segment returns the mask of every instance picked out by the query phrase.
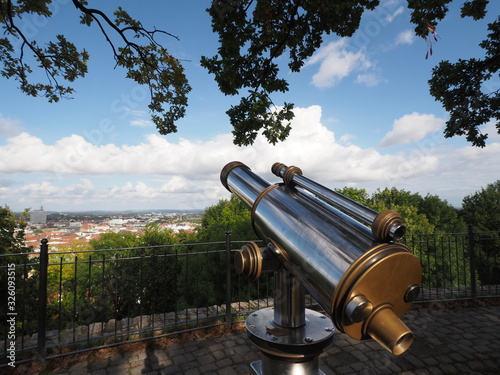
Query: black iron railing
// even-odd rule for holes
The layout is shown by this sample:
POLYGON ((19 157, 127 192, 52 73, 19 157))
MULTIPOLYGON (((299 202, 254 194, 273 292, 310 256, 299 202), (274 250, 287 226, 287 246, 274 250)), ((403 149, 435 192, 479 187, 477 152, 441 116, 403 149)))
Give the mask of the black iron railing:
MULTIPOLYGON (((224 325, 230 328, 233 323, 243 320, 252 311, 272 305, 273 274, 265 274, 257 281, 251 282, 234 271, 231 253, 246 242, 232 242, 229 230, 224 242, 200 243, 116 249, 50 252, 48 240, 42 240, 39 252, 22 254, 0 255, 0 268, 2 304, 2 320, 0 324, 0 366, 9 366, 13 359, 16 364, 41 356, 51 358, 71 353, 157 337, 162 337, 187 331, 224 325)), ((407 235, 405 243, 421 260, 423 267, 423 287, 418 301, 432 300, 475 299, 482 296, 500 296, 500 232, 473 232, 468 233, 421 235, 407 235)), ((315 302, 309 299, 310 306, 315 302)))

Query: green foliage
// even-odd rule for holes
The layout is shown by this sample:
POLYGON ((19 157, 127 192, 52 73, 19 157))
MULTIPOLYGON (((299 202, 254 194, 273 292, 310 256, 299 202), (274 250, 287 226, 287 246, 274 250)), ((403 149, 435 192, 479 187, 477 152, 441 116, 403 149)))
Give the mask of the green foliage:
POLYGON ((462 206, 461 215, 469 225, 472 225, 475 230, 486 231, 496 231, 500 230, 500 180, 498 180, 492 184, 488 184, 486 188, 483 188, 475 193, 464 197, 462 206))
POLYGON ((130 232, 120 233, 104 233, 99 236, 99 238, 90 240, 89 243, 93 249, 112 249, 129 248, 138 246, 139 242, 138 237, 134 234, 130 232))
MULTIPOLYGON (((98 27, 109 45, 117 65, 127 70, 126 77, 149 88, 151 99, 149 106, 153 120, 160 134, 166 134, 177 131, 175 122, 184 116, 187 103, 187 95, 191 89, 189 85, 180 61, 173 57, 157 40, 158 34, 178 38, 162 30, 146 30, 141 23, 133 18, 120 6, 114 13, 114 21, 100 10, 88 8, 88 2, 83 0, 71 0, 74 6, 81 16, 80 23, 89 27, 98 27), (123 43, 116 46, 112 41, 112 33, 123 43)), ((26 0, 22 1, 0 0, 0 21, 5 37, 0 38, 0 74, 5 78, 19 81, 21 91, 32 96, 44 96, 51 102, 55 102, 74 93, 73 87, 63 85, 59 81, 71 82, 86 76, 89 53, 84 49, 79 51, 76 46, 62 35, 56 35, 56 41, 51 41, 44 45, 39 45, 37 40, 29 38, 18 25, 23 17, 31 12, 48 19, 53 16, 48 7, 52 0, 26 0), (33 65, 45 70, 48 83, 32 82, 33 65), (20 43, 12 43, 13 40, 20 43)))
MULTIPOLYGON (((259 131, 273 144, 286 138, 290 131, 290 121, 293 117, 293 103, 284 103, 281 108, 277 108, 270 97, 273 92, 288 92, 288 82, 279 76, 278 58, 286 57, 290 71, 298 72, 307 60, 321 45, 324 35, 333 33, 342 37, 349 37, 358 29, 361 17, 365 11, 375 9, 379 4, 379 0, 345 0, 339 1, 317 0, 294 1, 290 0, 269 0, 253 1, 215 0, 208 10, 212 19, 212 28, 219 36, 219 46, 217 55, 210 57, 202 57, 201 63, 214 77, 223 93, 227 95, 239 95, 242 90, 248 90, 247 96, 242 97, 239 105, 233 106, 227 113, 234 128, 234 144, 247 145, 253 143, 259 131)), ((476 146, 483 146, 487 135, 480 134, 477 127, 492 118, 499 119, 498 92, 480 92, 486 82, 498 72, 499 38, 498 21, 488 26, 492 32, 481 45, 487 53, 484 60, 463 60, 455 66, 445 61, 436 68, 430 81, 431 93, 452 115, 445 130, 446 137, 466 134, 467 140, 476 146)), ((450 0, 436 0, 432 1, 408 0, 408 7, 411 11, 411 21, 415 26, 415 35, 422 37, 428 36, 428 25, 436 26, 447 14, 450 0)), ((488 0, 469 0, 462 5, 462 17, 471 17, 476 20, 484 18, 488 0)))
POLYGON ((472 58, 467 60, 460 59, 455 64, 448 61, 442 61, 433 71, 432 77, 429 81, 431 95, 443 104, 444 108, 450 113, 450 118, 446 121, 445 137, 452 137, 458 135, 465 135, 467 140, 475 146, 484 147, 488 134, 482 134, 479 127, 492 119, 497 119, 496 127, 500 134, 500 90, 488 91, 489 81, 499 77, 500 63, 498 57, 500 53, 500 15, 497 20, 489 25, 487 30, 492 31, 480 45, 485 51, 485 59, 472 58))
POLYGON ((499 249, 500 241, 500 179, 495 182, 488 185, 475 193, 465 197, 463 201, 461 214, 466 222, 475 231, 492 231, 494 232, 484 234, 478 232, 473 238, 473 244, 475 248, 476 256, 476 265, 479 278, 483 285, 494 285, 500 283, 500 253, 499 249))
POLYGON ((361 189, 350 187, 345 187, 341 189, 335 189, 335 191, 359 203, 363 205, 368 206, 370 197, 369 196, 369 195, 366 191, 366 189, 361 189))
POLYGON ((18 218, 7 205, 3 207, 0 207, 0 254, 12 254, 26 252, 30 251, 32 249, 24 244, 25 231, 29 215, 29 209, 26 209, 18 218))
MULTIPOLYGON (((0 256, 0 298, 0 302, 2 309, 7 308, 9 295, 8 290, 8 276, 12 277, 14 272, 15 296, 16 302, 26 299, 26 303, 22 305, 18 302, 15 306, 18 313, 24 315, 25 319, 18 328, 18 332, 26 332, 36 326, 37 298, 29 298, 38 295, 38 277, 37 268, 38 258, 32 259, 27 255, 19 255, 24 253, 28 253, 32 251, 31 247, 25 245, 24 239, 28 216, 28 208, 18 216, 7 206, 0 207, 0 256)), ((0 324, 0 338, 3 338, 6 331, 7 323, 4 319, 0 324)))
MULTIPOLYGON (((246 204, 233 195, 230 200, 222 200, 205 211, 199 233, 174 233, 170 230, 163 230, 156 224, 147 225, 143 234, 121 233, 107 233, 87 245, 74 245, 63 253, 55 253, 50 256, 48 271, 48 330, 67 329, 96 322, 177 311, 187 308, 220 305, 226 302, 226 255, 224 242, 227 230, 232 230, 232 241, 256 239, 250 221, 250 212, 246 204), (205 241, 220 241, 214 244, 206 244, 205 241)), ((498 230, 500 206, 500 180, 463 199, 464 207, 459 217, 454 208, 436 196, 425 196, 396 188, 379 190, 370 196, 364 189, 346 188, 337 191, 378 211, 392 209, 401 213, 410 232, 403 241, 421 259, 424 270, 423 286, 431 288, 471 285, 467 243, 463 234, 439 234, 446 230, 463 232, 464 224, 463 218, 481 230, 498 230)), ((37 258, 15 256, 18 300, 23 300, 22 325, 17 332, 24 334, 36 332, 37 297, 38 279, 37 258)), ((476 232, 472 242, 476 256, 476 271, 480 285, 499 283, 498 234, 489 231, 487 238, 476 232)), ((252 300, 269 296, 272 292, 273 274, 264 274, 258 282, 252 282, 236 274, 232 260, 230 268, 233 301, 252 300)), ((3 250, 25 251, 24 246, 15 235, 27 225, 6 207, 0 210, 0 228, 11 228, 0 233, 10 233, 10 243, 2 242, 3 250)), ((4 279, 6 267, 1 267, 1 275, 4 279)), ((4 266, 8 258, 0 257, 4 266)), ((6 292, 1 289, 3 301, 6 292)), ((2 325, 0 335, 5 331, 2 325)))
POLYGON ((378 211, 382 211, 385 209, 391 209, 400 212, 408 227, 408 232, 414 234, 422 233, 453 232, 465 232, 465 222, 458 216, 458 211, 445 200, 441 200, 438 196, 427 194, 424 198, 418 193, 412 193, 403 189, 399 190, 395 188, 379 189, 372 195, 369 206, 378 211))
MULTIPOLYGON (((288 81, 281 77, 277 60, 285 58, 291 72, 299 72, 306 60, 321 46, 324 35, 333 33, 341 37, 351 36, 358 29, 362 15, 380 5, 380 0, 306 0, 299 2, 291 0, 213 0, 208 10, 211 17, 213 31, 218 34, 220 44, 216 56, 201 58, 201 63, 215 78, 221 92, 227 95, 239 95, 244 92, 239 104, 232 106, 227 112, 233 129, 234 143, 238 145, 251 145, 260 131, 272 145, 286 139, 290 132, 290 121, 294 118, 293 103, 275 104, 270 96, 275 92, 288 92, 288 81)), ((152 119, 161 135, 177 131, 176 121, 185 116, 188 94, 191 90, 182 65, 158 40, 158 36, 177 37, 162 30, 148 30, 121 7, 117 8, 112 17, 97 9, 89 8, 86 0, 71 0, 80 15, 80 23, 88 27, 98 27, 109 46, 117 65, 126 69, 126 77, 149 88, 151 100, 149 106, 152 119), (116 35, 121 44, 111 42, 116 35)), ((49 8, 50 0, 0 0, 0 24, 5 33, 0 40, 0 73, 4 78, 18 80, 21 91, 32 96, 45 96, 51 103, 74 94, 74 89, 58 81, 70 82, 86 76, 89 53, 84 49, 80 50, 62 35, 42 46, 19 28, 21 18, 31 13, 50 20, 52 14, 49 8), (48 82, 32 82, 33 65, 45 71, 48 82)), ((499 91, 486 91, 488 82, 498 76, 499 62, 500 18, 489 25, 490 34, 480 45, 485 51, 485 59, 460 60, 454 64, 444 60, 434 69, 430 83, 430 92, 451 114, 445 130, 445 137, 464 135, 473 145, 483 147, 488 136, 479 132, 479 126, 492 119, 500 120, 499 91)), ((407 0, 416 35, 426 37, 428 24, 434 26, 447 15, 449 0, 407 0)), ((482 19, 487 13, 488 0, 467 0, 462 5, 461 16, 482 19)), ((500 122, 496 124, 500 133, 500 122)))
POLYGON ((278 77, 279 69, 275 60, 289 50, 289 67, 291 71, 298 72, 308 58, 320 47, 324 34, 334 32, 341 36, 351 36, 358 28, 361 16, 365 9, 371 10, 378 4, 378 0, 344 1, 338 2, 311 0, 301 2, 273 0, 259 1, 255 4, 251 1, 215 0, 208 10, 212 18, 213 31, 219 34, 220 47, 216 56, 210 57, 202 57, 201 64, 214 75, 221 91, 227 95, 237 95, 243 89, 249 89, 249 95, 241 99, 240 104, 231 108, 227 113, 234 128, 234 143, 238 145, 252 144, 261 129, 268 141, 274 144, 286 138, 290 131, 290 121, 293 117, 293 104, 284 103, 282 108, 277 108, 269 97, 274 92, 288 92, 288 84, 286 80, 278 77))
POLYGON ((202 218, 202 222, 200 230, 200 238, 204 241, 222 241, 225 239, 226 231, 230 229, 232 238, 235 241, 256 239, 256 235, 253 231, 250 216, 250 209, 243 201, 233 194, 229 200, 221 200, 215 205, 207 208, 202 218))

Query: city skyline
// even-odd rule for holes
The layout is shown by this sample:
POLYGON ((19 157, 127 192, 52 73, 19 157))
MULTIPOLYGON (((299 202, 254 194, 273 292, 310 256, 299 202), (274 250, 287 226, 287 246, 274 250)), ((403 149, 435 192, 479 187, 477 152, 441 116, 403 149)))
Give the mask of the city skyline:
MULTIPOLYGON (((253 146, 237 147, 232 142, 231 127, 225 112, 240 99, 221 95, 213 77, 199 65, 200 56, 213 56, 217 51, 217 36, 211 32, 210 19, 204 8, 192 0, 173 4, 152 0, 146 8, 138 2, 130 2, 123 8, 149 28, 165 29, 181 39, 165 39, 165 45, 174 56, 182 60, 192 87, 186 117, 178 122, 178 133, 160 136, 148 117, 148 90, 126 79, 122 70, 115 69, 110 49, 99 30, 79 25, 72 3, 56 0, 51 5, 55 17, 45 23, 34 17, 26 17, 21 26, 34 37, 43 41, 61 32, 90 53, 88 77, 75 82, 73 99, 54 104, 21 93, 16 82, 1 78, 0 99, 0 202, 15 211, 43 206, 47 209, 64 212, 176 209, 202 210, 230 196, 218 179, 220 172, 226 163, 239 160, 272 183, 277 182, 270 170, 274 162, 299 166, 306 176, 332 189, 348 186, 364 189, 371 194, 378 188, 393 187, 425 195, 436 195, 458 208, 463 198, 498 180, 498 170, 494 167, 500 160, 500 138, 492 121, 481 128, 489 137, 484 148, 473 147, 462 137, 444 138, 443 133, 447 112, 430 96, 428 85, 432 70, 440 61, 483 56, 478 44, 487 37, 486 25, 500 13, 500 3, 490 4, 486 20, 460 19, 457 2, 452 3, 448 16, 436 27, 441 39, 433 46, 433 55, 425 59, 428 46, 424 40, 414 36, 405 2, 398 0, 385 0, 375 11, 366 13, 359 29, 352 38, 326 36, 320 49, 308 60, 300 73, 288 73, 285 60, 280 60, 282 75, 290 82, 290 92, 273 96, 274 103, 293 102, 296 108, 291 133, 286 141, 272 146, 260 135, 253 146)), ((98 6, 111 13, 119 2, 111 1, 98 6)), ((500 83, 497 77, 488 82, 492 90, 500 88, 500 83)), ((43 81, 45 75, 38 71, 36 76, 43 81)))

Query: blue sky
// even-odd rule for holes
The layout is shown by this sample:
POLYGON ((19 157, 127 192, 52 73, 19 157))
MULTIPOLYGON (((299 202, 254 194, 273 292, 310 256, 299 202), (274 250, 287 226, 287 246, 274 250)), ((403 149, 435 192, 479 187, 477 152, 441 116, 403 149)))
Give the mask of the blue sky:
MULTIPOLYGON (((427 43, 413 35, 409 12, 401 0, 387 0, 374 12, 366 13, 358 32, 351 38, 342 39, 334 35, 326 36, 322 47, 308 60, 300 73, 289 73, 283 58, 281 74, 289 80, 290 92, 273 96, 275 103, 294 102, 296 107, 292 133, 287 141, 272 147, 260 136, 253 146, 240 148, 232 145, 231 128, 225 111, 240 99, 219 94, 215 81, 199 64, 200 56, 213 56, 217 49, 217 36, 212 33, 209 16, 205 11, 208 3, 194 0, 172 1, 106 1, 104 10, 112 11, 120 4, 148 28, 157 27, 178 36, 180 41, 165 37, 164 44, 175 57, 182 59, 192 88, 186 117, 178 122, 178 133, 161 137, 148 117, 149 90, 126 79, 123 70, 115 69, 110 49, 97 29, 79 25, 77 13, 69 0, 54 0, 52 7, 54 18, 48 21, 33 17, 23 19, 22 30, 42 42, 61 32, 91 54, 88 76, 75 82, 73 99, 50 104, 45 99, 27 97, 18 90, 15 81, 0 79, 0 204, 6 204, 15 210, 43 206, 47 210, 70 211, 178 208, 203 209, 230 195, 219 182, 220 169, 231 160, 240 160, 271 182, 276 181, 269 171, 275 161, 300 166, 305 175, 331 188, 350 186, 366 189, 370 193, 378 188, 395 187, 419 193, 437 195, 458 207, 464 197, 499 179, 500 139, 492 122, 482 127, 490 136, 485 149, 473 148, 462 138, 445 139, 442 134, 448 114, 429 94, 428 83, 432 69, 440 61, 483 56, 478 45, 486 36, 486 24, 493 21, 500 12, 500 3, 492 0, 487 18, 481 21, 460 19, 457 0, 437 29, 440 39, 433 46, 433 55, 426 59, 427 43)), ((497 90, 500 83, 497 76, 489 85, 497 90)), ((103 7, 102 2, 89 1, 90 6, 103 7)))

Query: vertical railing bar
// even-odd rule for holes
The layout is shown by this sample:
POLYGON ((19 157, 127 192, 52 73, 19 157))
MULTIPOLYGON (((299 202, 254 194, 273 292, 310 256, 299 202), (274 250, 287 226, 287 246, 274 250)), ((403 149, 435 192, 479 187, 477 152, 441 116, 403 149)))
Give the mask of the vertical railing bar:
MULTIPOLYGON (((167 313, 168 309, 167 308, 168 304, 169 303, 165 302, 165 307, 164 305, 162 309, 163 311, 163 325, 166 325, 167 323, 167 313)), ((168 265, 167 248, 165 247, 163 248, 163 252, 164 268, 167 269, 168 269, 168 265)), ((177 273, 177 269, 178 268, 174 267, 174 275, 178 274, 177 273)), ((175 295, 177 295, 177 288, 175 288, 175 295)), ((175 284, 177 287, 177 282, 175 284)), ((176 300, 178 299, 176 298, 175 298, 176 300)))
MULTIPOLYGON (((88 308, 92 310, 91 302, 92 304, 92 287, 94 284, 92 281, 92 254, 90 254, 89 259, 89 293, 88 297, 89 301, 89 305, 88 308)), ((90 324, 95 322, 88 322, 87 327, 87 337, 89 344, 90 342, 90 338, 92 337, 90 333, 90 324)), ((92 328, 96 327, 94 325, 92 328)), ((94 316, 94 314, 91 315, 94 316)), ((97 259, 97 254, 96 257, 97 259)), ((96 319, 91 319, 94 320, 96 319)))
MULTIPOLYGON (((21 348, 24 349, 24 341, 26 321, 26 282, 27 284, 25 277, 22 284, 22 291, 23 295, 22 302, 22 322, 21 320, 22 328, 22 332, 21 330, 22 337, 22 341, 21 348)), ((23 271, 23 275, 28 275, 27 268, 27 258, 24 259, 23 271)))
POLYGON ((468 251, 466 243, 467 237, 467 235, 466 234, 461 236, 461 242, 462 254, 464 270, 463 272, 464 280, 464 287, 466 291, 466 295, 469 296, 469 292, 467 290, 468 283, 467 278, 470 278, 470 264, 467 260, 468 256, 467 257, 468 251), (469 273, 468 271, 467 273, 468 269, 469 267, 469 273))
POLYGON ((77 316, 76 310, 77 290, 77 275, 78 261, 78 257, 79 256, 75 255, 74 262, 75 267, 74 268, 74 283, 73 294, 74 292, 73 301, 73 344, 75 344, 76 340, 76 336, 77 316))
MULTIPOLYGON (((175 329, 177 329, 177 312, 179 307, 178 300, 177 298, 175 301, 174 326, 175 326, 175 329)), ((179 264, 178 253, 178 249, 176 246, 175 251, 175 259, 176 267, 179 267, 180 263, 179 264)), ((178 288, 181 281, 182 280, 176 280, 178 281, 177 286, 178 288)), ((186 297, 184 293, 184 300, 186 299, 185 296, 186 297)))
POLYGON ((119 288, 120 280, 118 260, 119 259, 117 254, 115 252, 114 257, 114 266, 115 270, 114 275, 115 280, 114 281, 115 285, 114 290, 115 296, 115 306, 113 316, 116 319, 118 313, 119 305, 119 288))
POLYGON ((471 296, 474 303, 476 303, 477 299, 476 276, 475 264, 474 237, 473 226, 468 224, 468 244, 469 256, 470 266, 471 288, 471 296))
MULTIPOLYGON (((185 320, 184 324, 187 325, 188 321, 188 309, 189 305, 187 303, 184 310, 185 312, 185 320)), ((184 253, 186 254, 186 269, 189 270, 190 255, 188 253, 184 253)), ((189 285, 188 281, 189 273, 190 272, 186 272, 186 281, 185 285, 189 285)))
POLYGON ((226 321, 227 329, 231 329, 232 322, 231 307, 232 300, 231 289, 231 249, 232 245, 231 240, 231 231, 226 229, 226 321))
POLYGON ((38 353, 44 358, 46 354, 46 321, 47 287, 47 278, 48 256, 48 240, 45 238, 41 240, 40 251, 40 268, 39 291, 38 322, 38 353))
MULTIPOLYGON (((144 259, 144 251, 146 250, 142 250, 143 252, 140 258, 140 262, 139 275, 140 275, 139 282, 139 294, 140 292, 139 298, 142 298, 143 283, 143 279, 144 259)), ((143 336, 143 323, 142 325, 143 319, 142 300, 140 300, 139 307, 139 337, 142 338, 143 336)))
MULTIPOLYGON (((106 254, 103 253, 102 260, 102 283, 101 290, 103 290, 106 288, 105 285, 105 268, 106 270, 105 260, 106 254)), ((102 336, 104 333, 104 322, 102 317, 101 320, 101 328, 100 335, 102 336)), ((104 316, 106 314, 103 314, 103 318, 104 316)))
POLYGON ((59 314, 58 323, 58 328, 59 332, 58 335, 58 339, 59 343, 61 341, 61 337, 60 335, 61 331, 62 319, 62 302, 63 298, 62 293, 62 277, 63 271, 62 273, 63 265, 63 258, 61 255, 60 259, 59 270, 59 279, 58 304, 58 316, 59 314))
POLYGON ((448 256, 448 262, 450 266, 450 292, 453 297, 455 295, 455 291, 454 287, 455 283, 455 274, 453 270, 453 265, 451 249, 449 242, 449 237, 447 238, 441 236, 441 241, 443 248, 446 248, 446 252, 448 256), (448 242, 448 246, 444 247, 446 242, 448 242))
MULTIPOLYGON (((431 250, 429 244, 429 238, 427 235, 425 238, 426 249, 428 258, 428 265, 427 274, 428 276, 431 299, 436 298, 438 297, 436 296, 437 297, 432 296, 432 291, 433 289, 437 290, 437 288, 435 284, 435 281, 432 281, 432 273, 437 274, 437 272, 432 272, 431 269, 430 264, 431 266, 430 258, 430 254, 431 250)), ((434 249, 434 258, 435 260, 437 255, 434 249)), ((436 264, 433 265, 436 267, 436 264)))
MULTIPOLYGON (((206 322, 208 322, 210 317, 209 312, 209 307, 208 305, 210 304, 207 304, 206 309, 206 322)), ((209 246, 207 245, 205 245, 208 252, 208 250, 209 246)), ((217 304, 217 299, 215 302, 216 306, 217 304)))
MULTIPOLYGON (((155 318, 156 298, 156 293, 154 293, 153 296, 152 304, 150 306, 149 305, 151 314, 152 320, 152 336, 154 336, 155 328, 155 318)), ((156 254, 155 252, 155 248, 153 248, 152 251, 149 261, 155 261, 156 254)), ((147 284, 151 286, 150 281, 152 282, 153 280, 147 280, 147 284)), ((141 289, 141 294, 143 294, 143 289, 141 289)), ((156 278, 156 275, 151 276, 156 278)), ((156 284, 156 280, 153 281, 155 281, 155 286, 156 284)))

